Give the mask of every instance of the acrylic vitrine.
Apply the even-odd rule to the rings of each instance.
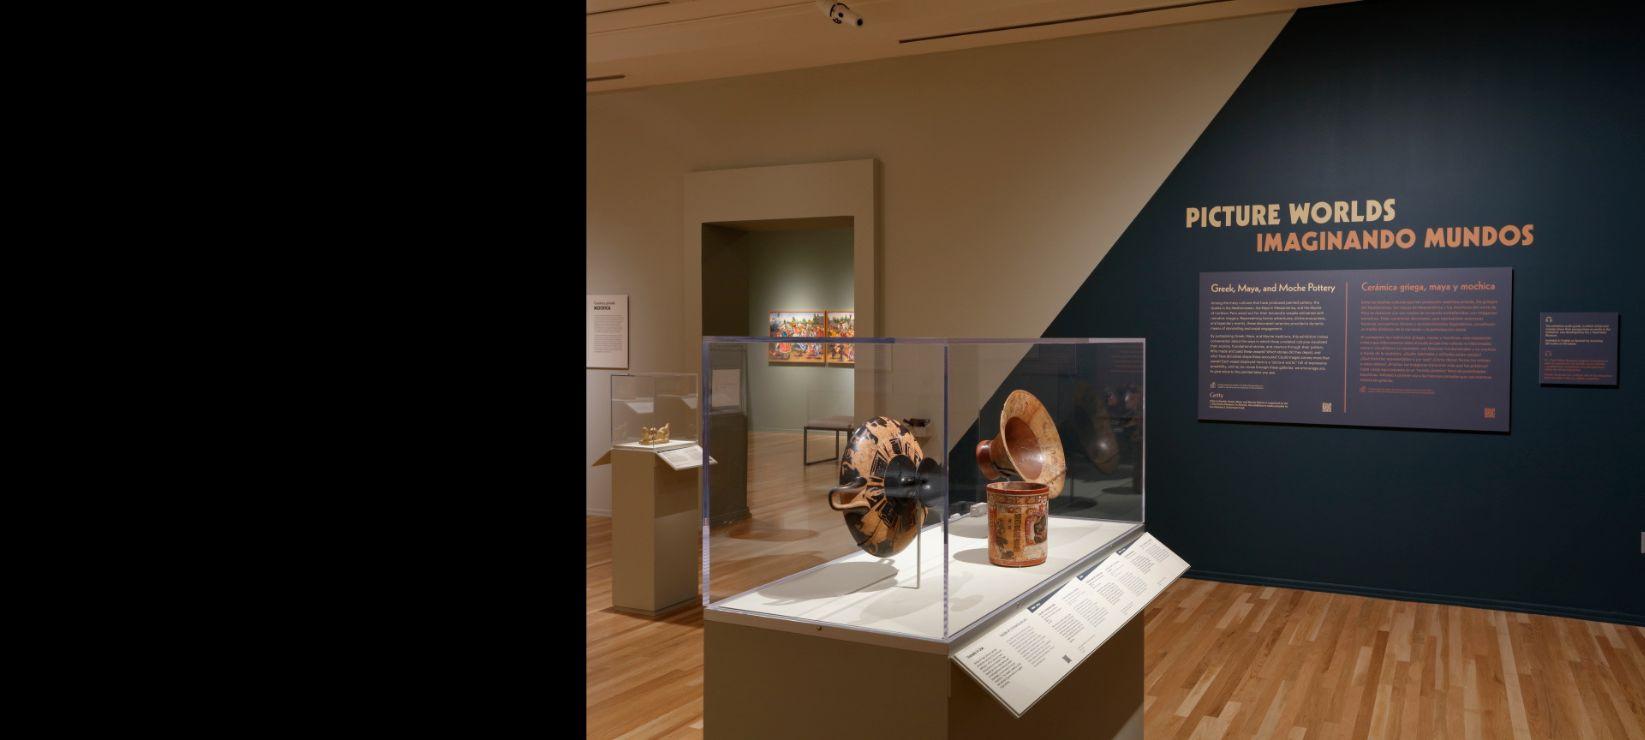
[[[613,447],[656,449],[689,445],[698,441],[701,416],[698,404],[697,374],[651,372],[614,374],[610,378],[610,397],[611,443]],[[667,426],[667,442],[652,442],[654,435],[648,431]]]
[[[755,626],[851,632],[881,640],[922,642],[939,649],[1035,597],[1141,532],[1145,513],[1145,341],[1138,339],[1027,339],[1021,340],[850,338],[856,361],[849,367],[769,361],[773,340],[761,337],[709,337],[703,342],[703,374],[718,368],[740,368],[737,404],[747,420],[737,439],[714,439],[706,421],[715,392],[731,392],[731,384],[702,384],[706,445],[746,449],[746,475],[739,479],[700,473],[703,512],[716,511],[716,501],[733,501],[748,514],[731,522],[703,517],[702,597],[708,620]],[[845,419],[837,458],[827,420]]]

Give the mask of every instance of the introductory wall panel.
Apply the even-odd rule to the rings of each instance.
[[[1638,363],[1623,359],[1617,388],[1540,387],[1537,375],[1537,316],[1544,311],[1611,311],[1642,317],[1638,226],[1645,160],[1637,137],[1645,127],[1637,17],[1496,7],[1487,13],[1450,3],[1365,2],[1298,11],[1208,128],[1050,324],[1045,336],[1147,336],[1149,526],[1204,576],[1641,622],[1645,617],[1645,558],[1638,543],[1645,528],[1645,491],[1638,464],[1645,404]],[[1402,268],[1512,268],[1512,424],[1508,432],[1467,432],[1198,421],[1199,273],[1298,270],[1385,270]],[[1190,208],[1278,203],[1281,224],[1197,226]],[[1330,200],[1326,222],[1291,223],[1290,205]],[[1355,222],[1371,200],[1390,202],[1398,215]],[[952,448],[954,465],[964,464],[974,433]],[[1351,202],[1345,219],[1336,218],[1336,201]],[[1343,247],[1342,232],[1354,232],[1356,248]]]

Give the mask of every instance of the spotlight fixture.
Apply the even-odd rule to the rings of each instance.
[[[835,24],[859,27],[863,25],[863,19],[854,12],[843,2],[828,2],[828,0],[817,0],[815,4]]]

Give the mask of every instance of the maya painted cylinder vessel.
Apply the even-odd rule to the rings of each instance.
[[[1042,564],[1046,561],[1048,552],[1048,508],[1050,489],[1046,484],[1027,481],[1006,481],[987,485],[989,537],[989,561],[995,565],[1007,567],[1024,567]]]

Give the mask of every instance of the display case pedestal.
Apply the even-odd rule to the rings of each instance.
[[[611,450],[613,493],[612,532],[612,601],[615,609],[648,615],[658,614],[696,601],[698,590],[698,550],[702,532],[698,468],[675,471],[653,451],[618,448]]]
[[[708,416],[710,455],[716,462],[711,469],[711,490],[715,491],[709,514],[711,525],[718,526],[748,518],[750,514],[747,501],[747,481],[748,439],[747,416],[740,411],[711,412]]]
[[[842,738],[870,736],[903,740],[953,738],[999,740],[1003,738],[1064,738],[1141,740],[1143,736],[1143,620],[1140,612],[1018,719],[954,662],[941,644],[914,645],[876,644],[831,636],[832,627],[815,627],[808,631],[769,629],[707,619],[705,623],[704,735],[709,738]]]

